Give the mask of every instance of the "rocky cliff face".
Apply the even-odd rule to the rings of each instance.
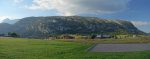
[[[8,29],[9,31],[7,32],[15,32],[19,33],[22,37],[45,37],[49,35],[58,34],[84,34],[88,35],[93,34],[105,33],[114,34],[141,34],[145,33],[141,31],[136,28],[131,22],[120,20],[113,20],[101,19],[94,17],[89,17],[73,16],[67,16],[69,17],[61,16],[54,16],[50,17],[29,17],[21,19],[16,23],[10,26],[11,30],[9,29]],[[5,29],[0,28],[0,32]],[[2,26],[1,24],[0,26]]]

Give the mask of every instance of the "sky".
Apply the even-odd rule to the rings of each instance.
[[[0,0],[0,21],[1,23],[3,19],[7,18],[14,19],[18,19],[26,17],[37,16],[72,16],[76,15],[81,16],[90,16],[102,18],[111,19],[118,19],[131,21],[136,27],[145,32],[150,32],[150,0]]]

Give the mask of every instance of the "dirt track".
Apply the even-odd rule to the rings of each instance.
[[[93,52],[128,52],[141,51],[145,51],[149,50],[150,52],[150,44],[98,44],[90,50]]]

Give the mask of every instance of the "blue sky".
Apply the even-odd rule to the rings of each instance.
[[[0,0],[0,23],[3,19],[8,18],[15,19],[33,16],[70,16],[75,15],[90,16],[94,16],[102,18],[115,19],[119,19],[131,21],[137,27],[141,30],[146,32],[150,32],[150,7],[150,0]]]

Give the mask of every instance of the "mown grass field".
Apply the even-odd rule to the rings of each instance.
[[[43,40],[29,39],[13,38],[0,38],[0,59],[150,59],[150,51],[134,52],[118,52],[114,53],[98,52],[88,52],[87,49],[88,48],[92,46],[95,41],[94,42],[90,43],[92,42],[84,42],[80,41],[80,42],[78,41],[74,42],[70,41],[56,40]],[[110,40],[103,40],[106,41],[108,44],[110,41],[113,42]],[[129,41],[128,39],[127,43],[132,41],[133,40]],[[141,40],[134,40],[139,42]],[[118,42],[123,42],[119,40],[118,40]],[[144,40],[144,42],[148,43],[148,42]],[[102,40],[100,41],[99,42],[100,42],[104,41]],[[97,42],[99,41],[96,41]]]

